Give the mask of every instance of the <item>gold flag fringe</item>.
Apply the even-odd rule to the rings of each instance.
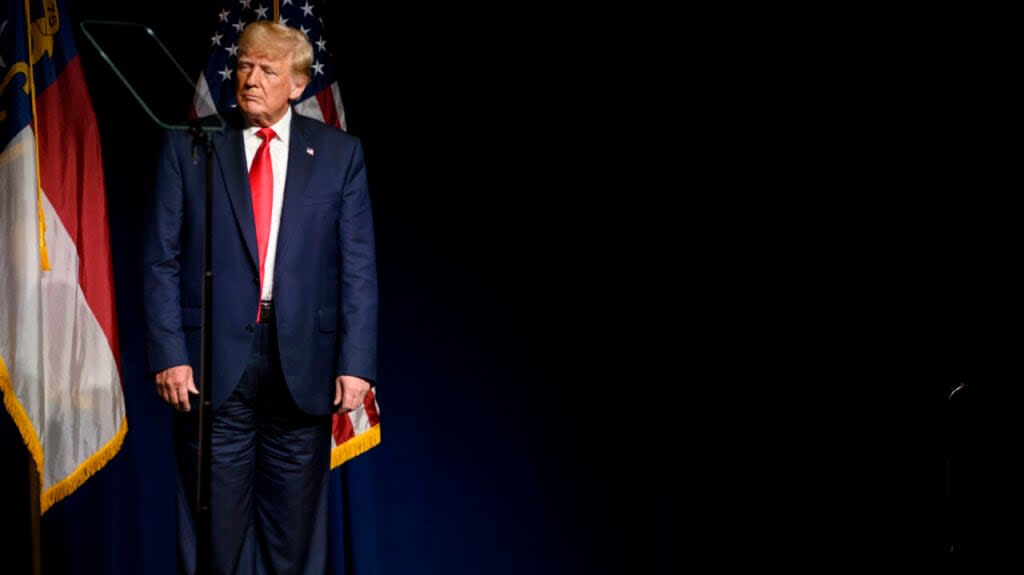
[[[380,425],[379,423],[366,431],[333,448],[331,456],[331,468],[332,470],[359,455],[367,451],[380,443],[381,439],[380,432]]]

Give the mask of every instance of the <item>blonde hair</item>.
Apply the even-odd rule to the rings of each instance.
[[[298,29],[266,20],[260,20],[247,24],[244,28],[239,41],[239,54],[264,55],[271,58],[280,58],[290,53],[293,55],[292,70],[293,74],[306,76],[307,80],[311,78],[311,67],[313,60],[313,52],[311,43],[305,33]]]

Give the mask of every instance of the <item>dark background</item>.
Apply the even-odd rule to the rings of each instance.
[[[990,477],[994,459],[983,449],[998,431],[984,416],[996,375],[962,364],[961,379],[978,378],[953,434],[946,372],[930,384],[867,367],[892,335],[862,316],[863,298],[833,299],[834,285],[868,286],[852,251],[819,248],[835,221],[817,196],[832,180],[816,181],[810,196],[798,196],[816,156],[801,155],[791,178],[790,117],[753,51],[733,60],[728,15],[689,14],[677,22],[660,15],[518,6],[490,12],[432,6],[374,7],[334,1],[327,28],[350,131],[363,140],[378,231],[381,308],[381,446],[343,466],[363,507],[349,511],[365,534],[346,540],[374,558],[348,560],[354,575],[477,574],[597,575],[738,572],[747,567],[834,572],[898,565],[929,572],[947,567],[947,543],[956,538],[976,556],[992,549],[983,478]],[[78,42],[104,145],[129,435],[116,459],[43,518],[45,573],[170,573],[173,560],[169,415],[154,395],[142,362],[138,243],[159,133],[80,34]],[[80,0],[69,4],[72,17],[141,22],[151,27],[194,79],[204,65],[218,6],[196,0],[171,5]],[[957,508],[947,508],[947,463],[954,454],[961,460]],[[156,62],[144,82],[157,91],[175,84]],[[14,536],[5,557],[25,557],[25,539]],[[814,91],[797,94],[786,106],[813,106]],[[18,530],[19,499],[3,518]],[[15,467],[4,488],[24,489]],[[5,453],[18,448],[4,428]]]

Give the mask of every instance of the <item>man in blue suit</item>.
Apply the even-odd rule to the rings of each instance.
[[[247,25],[240,40],[237,76],[237,108],[226,114],[227,129],[212,135],[214,172],[212,191],[211,379],[212,420],[210,489],[213,573],[325,573],[327,556],[326,500],[330,460],[331,415],[338,410],[350,411],[362,404],[376,375],[378,301],[373,223],[361,143],[345,132],[293,112],[290,103],[301,95],[310,77],[313,49],[302,31],[261,20]],[[193,573],[196,564],[192,503],[195,499],[198,388],[206,181],[205,157],[193,162],[192,138],[186,133],[169,131],[165,136],[143,250],[147,351],[158,395],[176,410],[174,437],[179,480],[179,571]]]

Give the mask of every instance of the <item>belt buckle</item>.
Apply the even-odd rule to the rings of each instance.
[[[261,299],[260,304],[260,323],[268,323],[274,321],[274,310],[272,301],[262,301]]]

